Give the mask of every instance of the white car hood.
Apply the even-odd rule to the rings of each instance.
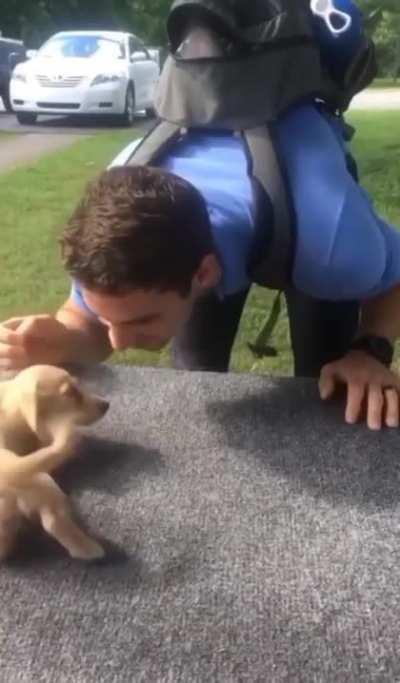
[[[20,65],[18,70],[29,75],[43,74],[50,77],[89,76],[95,76],[102,73],[120,73],[122,65],[119,61],[112,61],[102,58],[71,58],[65,59],[43,58],[38,57],[31,60]]]

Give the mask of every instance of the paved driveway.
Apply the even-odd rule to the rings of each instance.
[[[368,89],[356,96],[353,101],[351,107],[352,109],[387,110],[393,110],[400,109],[400,88],[390,88],[386,89]]]
[[[79,119],[72,117],[40,117],[39,124],[32,126],[21,126],[14,115],[6,114],[0,104],[0,131],[24,134],[2,138],[0,142],[0,172],[25,163],[30,163],[45,153],[70,145],[81,137],[112,130],[119,129],[112,122],[108,123],[106,119]],[[391,110],[400,109],[400,88],[386,89],[369,89],[354,98],[351,109],[356,110]],[[135,128],[144,132],[154,123],[143,116],[138,115]]]
[[[40,117],[38,125],[28,126],[21,126],[14,115],[7,114],[0,104],[0,132],[15,133],[19,135],[3,136],[0,140],[0,172],[6,171],[15,167],[31,163],[43,155],[68,146],[80,139],[91,135],[114,130],[120,130],[120,127],[104,119],[93,118],[80,120],[73,117]],[[135,129],[144,132],[152,125],[153,121],[139,114],[135,123]]]

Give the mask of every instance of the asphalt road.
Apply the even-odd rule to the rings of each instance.
[[[87,117],[61,116],[40,116],[37,124],[29,126],[19,124],[15,116],[5,112],[0,99],[0,131],[16,133],[43,133],[60,134],[88,135],[99,132],[121,129],[119,125],[115,123],[106,117]],[[143,114],[138,112],[134,127],[145,132],[152,125],[153,120],[148,118]]]
[[[14,115],[7,114],[0,104],[0,131],[18,133],[22,134],[15,137],[3,138],[1,143],[0,166],[0,173],[17,166],[32,162],[42,155],[72,143],[81,137],[103,132],[119,129],[118,125],[109,118],[60,117],[54,116],[39,117],[38,124],[31,126],[20,125]],[[352,109],[385,110],[400,110],[400,89],[368,89],[353,99]],[[153,120],[149,119],[144,115],[138,114],[134,125],[135,129],[144,133],[153,124]]]
[[[355,97],[351,106],[352,109],[376,110],[400,110],[400,88],[395,88],[375,89],[371,88],[364,91]]]
[[[31,133],[72,134],[77,135],[82,134],[87,135],[93,133],[118,129],[118,125],[110,120],[92,117],[88,118],[47,116],[40,116],[37,124],[30,126],[21,125],[17,122],[16,117],[5,113],[0,100],[0,131],[5,131],[17,133]],[[389,88],[387,89],[368,89],[354,98],[352,105],[353,109],[400,109],[400,88]],[[134,127],[145,132],[152,125],[152,121],[139,113]]]

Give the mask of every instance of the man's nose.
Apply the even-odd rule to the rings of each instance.
[[[135,341],[135,335],[130,332],[129,335],[125,332],[114,327],[110,326],[108,332],[109,339],[113,350],[118,351],[122,351],[136,346]]]

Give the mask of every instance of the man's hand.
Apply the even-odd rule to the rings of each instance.
[[[59,364],[68,353],[69,334],[67,328],[52,315],[35,315],[9,319],[0,324],[0,370],[19,370],[38,363],[51,364]]]
[[[319,382],[320,397],[324,400],[332,396],[337,385],[343,384],[347,385],[347,401],[345,415],[346,422],[353,424],[359,420],[365,409],[367,426],[373,430],[380,430],[383,424],[389,427],[399,427],[400,405],[400,377],[369,355],[361,351],[351,351],[340,360],[326,365],[322,369]]]

